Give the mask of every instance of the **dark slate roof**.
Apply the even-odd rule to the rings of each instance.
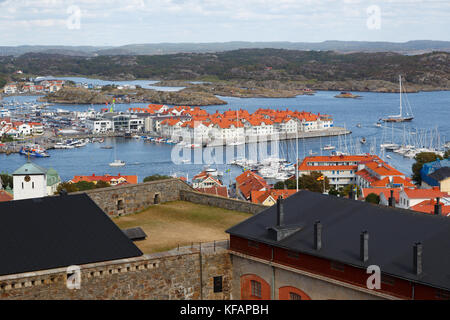
[[[270,237],[268,229],[277,225],[277,205],[273,206],[237,225],[227,230],[229,234],[303,253],[363,268],[373,264],[380,266],[382,272],[401,278],[447,290],[450,290],[450,218],[420,213],[413,211],[375,205],[364,202],[324,195],[307,191],[302,191],[284,200],[285,226],[296,225],[300,230],[277,242]],[[415,275],[413,265],[413,245],[420,241],[423,245],[423,273],[419,276]],[[364,264],[360,259],[360,233],[367,230],[369,234],[369,260]],[[322,224],[322,248],[319,252],[314,249],[314,223],[319,220]]]
[[[142,253],[96,204],[85,194],[65,196],[50,197],[13,201],[0,203],[0,275],[14,274],[55,268],[141,256]]]
[[[130,240],[134,241],[143,240],[147,237],[146,233],[139,227],[134,227],[136,228],[131,228],[122,230],[127,236]]]
[[[450,177],[450,167],[443,167],[430,174],[429,177],[430,177],[437,181],[441,181],[449,177]]]

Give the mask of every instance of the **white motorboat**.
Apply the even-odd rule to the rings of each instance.
[[[125,161],[121,160],[114,160],[114,162],[110,163],[109,166],[114,167],[121,167],[126,165]]]
[[[337,147],[331,145],[327,145],[323,147],[322,150],[333,150]]]

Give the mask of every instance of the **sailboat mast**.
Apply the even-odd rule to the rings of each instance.
[[[399,77],[399,84],[400,100],[400,117],[402,117],[402,79],[400,74]]]
[[[299,163],[298,154],[298,128],[297,126],[296,133],[296,164],[295,162],[296,168],[296,190],[298,193],[299,189],[298,176],[299,171],[298,167]]]

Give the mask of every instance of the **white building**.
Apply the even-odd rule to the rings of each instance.
[[[52,167],[48,170],[37,165],[31,162],[28,162],[13,173],[13,186],[14,200],[18,200],[43,197],[55,194],[58,186],[61,182],[59,174]]]
[[[14,200],[20,200],[25,199],[45,197],[48,193],[47,188],[47,181],[46,174],[47,170],[31,162],[27,162],[27,163],[15,171],[13,173],[13,184]]]
[[[9,84],[4,87],[3,92],[6,94],[14,94],[18,92],[18,88],[17,84]]]
[[[91,132],[96,133],[102,133],[106,132],[114,130],[113,129],[113,122],[109,120],[105,119],[87,119],[85,122],[86,126]]]
[[[406,209],[409,209],[422,202],[426,200],[433,200],[437,198],[450,198],[449,194],[445,192],[441,192],[438,188],[434,189],[404,189],[400,191],[399,196],[399,200],[398,207]]]
[[[27,136],[32,134],[32,130],[30,125],[25,123],[22,124],[18,126],[18,130],[19,134],[23,136]]]

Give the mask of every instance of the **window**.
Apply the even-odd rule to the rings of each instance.
[[[217,276],[213,278],[214,293],[218,293],[222,292],[223,283],[222,278],[222,276]]]
[[[117,210],[122,210],[124,209],[124,205],[123,200],[118,200],[117,203]]]
[[[296,294],[298,293],[290,292],[289,294],[290,300],[302,300],[300,295]]]
[[[248,242],[248,246],[254,248],[258,249],[259,248],[259,244],[256,242],[249,240]]]
[[[34,182],[32,182],[32,189],[34,189]]]
[[[331,269],[334,270],[342,272],[344,272],[345,266],[341,263],[335,262],[331,262]]]
[[[392,286],[394,286],[395,282],[395,279],[392,277],[385,275],[382,274],[381,279],[381,283],[384,284]]]
[[[299,254],[297,252],[289,251],[288,250],[287,255],[288,257],[294,259],[299,259]]]
[[[439,299],[446,300],[450,300],[450,293],[443,290],[436,290],[436,298]]]
[[[251,280],[251,295],[255,297],[261,298],[262,297],[261,292],[261,283],[257,281],[253,280]]]

